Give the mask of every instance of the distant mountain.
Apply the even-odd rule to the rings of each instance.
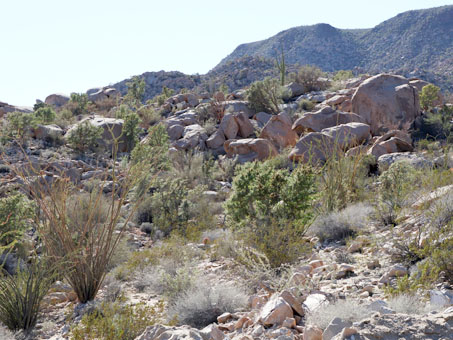
[[[328,24],[295,27],[281,32],[274,36],[264,40],[240,45],[206,75],[187,75],[180,72],[147,72],[142,74],[146,82],[145,100],[161,93],[163,85],[178,91],[183,88],[190,90],[213,90],[223,84],[227,84],[231,91],[247,86],[254,81],[262,79],[266,76],[276,76],[275,59],[283,47],[289,72],[296,70],[298,65],[313,64],[330,73],[340,70],[354,70],[358,73],[367,73],[393,72],[410,77],[418,77],[434,83],[453,92],[453,5],[434,8],[404,12],[370,29],[338,29]],[[127,91],[126,83],[128,79],[112,85],[123,93]]]
[[[282,47],[288,63],[317,65],[325,71],[336,71],[342,69],[356,69],[372,73],[393,71],[410,76],[420,76],[452,89],[453,81],[453,5],[421,10],[409,11],[398,15],[386,21],[371,29],[355,30],[338,29],[326,24],[319,24],[311,26],[301,26],[289,29],[265,40],[240,45],[217,66],[212,71],[225,67],[230,62],[246,56],[274,58]]]

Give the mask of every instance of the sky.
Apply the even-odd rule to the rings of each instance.
[[[370,28],[404,11],[453,4],[453,0],[384,0],[376,1],[354,0],[271,0],[230,0],[226,1],[204,0],[168,0],[162,1],[142,0],[0,0],[0,101],[15,105],[32,106],[36,99],[44,100],[47,95],[54,93],[84,92],[90,88],[108,85],[145,72],[162,70],[204,74],[214,67],[240,44],[265,39],[283,30],[296,26],[328,23],[337,28]]]

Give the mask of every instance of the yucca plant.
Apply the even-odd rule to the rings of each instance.
[[[12,331],[20,330],[21,329],[27,331],[34,327],[36,323],[41,302],[55,279],[56,267],[43,260],[35,259],[29,264],[18,268],[16,275],[11,275],[4,271],[0,277],[0,321]]]

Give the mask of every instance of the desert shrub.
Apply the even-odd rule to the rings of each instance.
[[[12,250],[21,251],[23,244],[23,239],[24,233],[31,223],[35,212],[35,207],[23,194],[17,193],[4,198],[0,198],[0,252],[7,252]]]
[[[77,189],[73,187],[68,179],[61,180],[50,183],[43,181],[33,181],[17,167],[13,170],[19,175],[30,194],[41,210],[40,222],[37,226],[37,231],[43,243],[43,248],[51,260],[57,263],[64,261],[66,265],[62,273],[77,295],[80,302],[84,303],[93,299],[101,287],[111,260],[131,217],[135,212],[137,206],[133,203],[127,211],[122,209],[130,189],[134,186],[138,176],[144,169],[140,167],[118,168],[114,160],[111,167],[112,180],[112,192],[105,201],[102,190],[97,190],[88,195],[77,196]]]
[[[307,99],[304,99],[300,101],[299,104],[298,103],[300,109],[307,111],[311,111],[315,107],[315,103]]]
[[[77,93],[72,93],[69,101],[65,106],[65,108],[69,109],[72,113],[74,116],[88,114],[89,101],[88,98],[87,94]]]
[[[453,191],[442,196],[433,203],[430,208],[428,215],[431,224],[438,230],[443,228],[453,221]]]
[[[133,77],[132,77],[130,81],[126,83],[126,85],[128,89],[127,93],[124,98],[124,102],[125,101],[129,103],[133,106],[137,107],[141,105],[145,92],[146,83],[143,77],[135,76]]]
[[[233,181],[233,191],[226,204],[227,221],[236,229],[242,231],[245,237],[258,249],[265,253],[273,265],[277,266],[283,263],[294,261],[302,247],[302,237],[305,233],[312,217],[311,204],[314,192],[314,179],[312,171],[307,167],[298,167],[290,173],[287,169],[276,169],[271,162],[255,162],[246,164],[241,167]]]
[[[198,185],[205,185],[211,188],[214,186],[213,181],[219,170],[218,163],[214,160],[212,156],[204,154],[200,152],[190,152],[180,151],[171,156],[172,165],[171,172],[174,177],[184,179],[192,189]]]
[[[318,178],[318,184],[320,193],[318,201],[318,210],[322,213],[328,213],[332,211],[337,211],[345,208],[348,204],[363,200],[365,197],[365,189],[369,180],[368,176],[370,163],[374,162],[374,156],[369,157],[363,153],[353,156],[346,156],[342,151],[332,152],[325,150],[327,160],[321,169]]]
[[[143,128],[147,128],[154,125],[158,123],[162,120],[162,115],[151,105],[144,105],[137,109],[137,112],[140,117],[141,121],[141,125]]]
[[[375,210],[370,206],[362,203],[358,203],[347,207],[339,212],[332,212],[326,215],[322,215],[318,216],[311,226],[309,232],[317,236],[321,243],[336,241],[344,241],[347,237],[351,237],[364,230],[370,217]]]
[[[83,316],[79,324],[71,328],[71,340],[133,340],[143,333],[147,326],[151,326],[163,320],[163,315],[164,305],[160,301],[157,305],[151,307],[144,304],[139,304],[134,306],[117,303],[104,303],[93,312]]]
[[[444,106],[436,112],[429,112],[423,119],[424,127],[424,131],[428,138],[441,139],[447,139],[448,142],[451,142],[451,135],[453,131],[453,125],[452,121],[453,117],[453,107]]]
[[[36,127],[36,118],[34,114],[18,112],[11,112],[6,115],[6,119],[3,120],[2,129],[2,143],[6,144],[7,142],[14,141],[22,145],[26,143],[30,137],[32,128]]]
[[[350,79],[354,77],[353,72],[350,70],[339,70],[334,74],[333,79],[335,81],[344,81]]]
[[[425,110],[431,110],[436,102],[437,101],[439,101],[440,97],[440,88],[432,84],[428,84],[422,88],[422,90],[420,93],[420,106]]]
[[[47,124],[51,123],[55,120],[56,116],[56,112],[50,107],[49,106],[45,106],[38,109],[34,112],[36,118],[39,123]]]
[[[103,131],[102,127],[97,127],[87,121],[78,124],[68,132],[68,139],[67,137],[68,144],[71,148],[78,152],[85,152],[89,150],[94,150],[98,145],[98,140],[101,138]]]
[[[231,284],[221,283],[214,285],[210,284],[205,281],[200,280],[194,287],[183,294],[170,306],[169,315],[174,318],[182,325],[186,324],[200,329],[216,321],[218,316],[226,312],[234,312],[244,307],[248,297],[244,290],[237,286]]]
[[[48,291],[55,278],[55,267],[51,267],[48,263],[43,260],[34,259],[31,263],[20,268],[14,276],[4,273],[0,274],[0,321],[10,329],[14,331],[21,329],[27,331],[34,327],[36,323],[41,302]]]
[[[119,109],[116,114],[117,118],[123,119],[124,121],[122,131],[122,136],[124,136],[126,146],[128,150],[132,150],[138,141],[138,136],[140,132],[140,126],[141,120],[138,114],[129,109],[126,105],[121,105]]]
[[[431,307],[427,302],[422,300],[419,296],[412,294],[400,294],[391,297],[387,303],[388,307],[397,313],[408,314],[423,314],[430,311]]]
[[[166,87],[167,86],[163,86],[161,94],[153,98],[153,101],[157,103],[160,106],[164,104],[167,99],[171,97],[174,93],[174,90]]]
[[[414,190],[414,183],[416,180],[415,169],[405,161],[393,163],[380,177],[379,194],[378,204],[377,204],[376,208],[379,218],[386,224],[395,224],[397,216],[401,209],[404,207],[410,192]]]
[[[321,78],[326,77],[325,73],[320,69],[315,66],[308,65],[300,67],[295,77],[295,81],[300,84],[303,85],[306,92],[326,90],[327,86],[327,81]]]
[[[70,125],[74,124],[75,120],[75,118],[70,110],[69,110],[65,108],[56,113],[55,121],[55,124],[59,126],[64,129],[68,128]]]
[[[307,315],[306,320],[306,324],[318,326],[322,329],[326,329],[330,322],[335,318],[340,318],[352,322],[356,322],[361,320],[365,318],[371,314],[371,311],[363,305],[354,300],[337,300],[336,302],[330,303],[326,303],[317,308],[312,312]]]
[[[249,102],[250,107],[257,112],[261,112],[262,111],[270,113],[277,114],[280,112],[279,106],[282,102],[282,98],[284,97],[284,90],[277,79],[266,78],[262,81],[257,81],[251,84],[250,88],[247,91],[247,98]]]

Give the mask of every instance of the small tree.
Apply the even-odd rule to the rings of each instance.
[[[92,124],[88,121],[85,121],[77,125],[68,132],[68,136],[67,140],[70,147],[79,152],[85,152],[89,150],[94,150],[98,144],[98,140],[101,138],[103,131],[102,127],[97,127]]]
[[[278,266],[283,263],[292,262],[301,254],[303,249],[301,237],[305,234],[312,218],[311,204],[314,193],[314,175],[309,167],[299,167],[290,172],[286,169],[277,169],[270,160],[262,163],[258,162],[249,163],[242,166],[233,181],[233,192],[226,204],[227,221],[236,229],[244,232],[247,241],[268,256],[269,260],[273,266]]]
[[[19,112],[10,112],[6,117],[3,123],[2,130],[2,142],[9,142],[12,140],[22,145],[24,145],[30,137],[30,133],[32,128],[36,127],[36,118],[34,114]]]
[[[257,113],[262,111],[270,113],[276,114],[280,113],[279,104],[283,103],[282,98],[284,95],[284,90],[283,88],[276,79],[266,78],[262,81],[257,81],[251,84],[250,88],[247,91],[247,98],[252,109],[254,109]]]
[[[303,85],[306,92],[315,91],[325,90],[327,87],[327,83],[321,78],[325,77],[325,73],[320,69],[315,66],[307,65],[301,67],[295,77],[295,81],[300,84]]]
[[[125,97],[125,100],[131,104],[133,106],[137,107],[141,105],[145,92],[146,83],[145,82],[143,78],[138,76],[134,76],[130,81],[126,83],[127,87],[128,87],[128,91]]]
[[[72,111],[73,115],[83,115],[88,113],[88,106],[89,102],[87,94],[80,93],[72,93],[70,97],[70,100],[67,104],[68,109]]]
[[[35,112],[35,114],[36,118],[39,123],[47,124],[51,123],[55,120],[56,116],[56,113],[51,107],[47,106],[43,106],[45,107],[38,108]]]
[[[420,94],[420,103],[421,107],[425,110],[432,110],[436,102],[440,101],[440,88],[432,84],[428,84],[422,88],[422,90]]]

